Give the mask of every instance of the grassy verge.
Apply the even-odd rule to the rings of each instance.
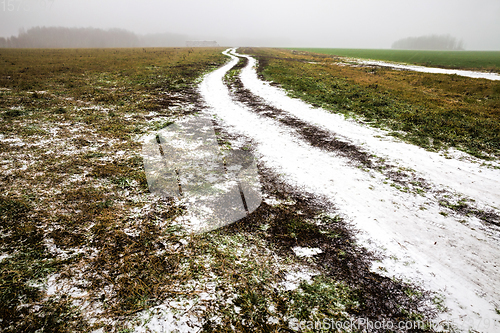
[[[368,49],[330,49],[310,48],[308,49],[295,49],[298,50],[337,56],[388,61],[406,63],[426,66],[431,67],[437,67],[455,69],[463,69],[489,71],[500,73],[500,51],[432,51],[410,50]]]
[[[257,56],[260,65],[259,70],[264,78],[279,84],[293,96],[329,110],[342,113],[350,117],[354,117],[378,127],[388,128],[395,136],[428,149],[438,150],[453,147],[467,152],[475,156],[487,159],[500,156],[500,82],[455,76],[396,71],[384,68],[337,66],[335,57],[317,54],[284,50],[260,49],[244,49],[243,51]]]
[[[157,254],[158,240],[176,241],[176,227],[159,228],[155,223],[159,218],[167,223],[182,210],[169,202],[155,199],[149,195],[140,154],[141,144],[136,139],[146,132],[160,128],[177,117],[194,112],[199,105],[193,85],[202,73],[223,63],[225,59],[218,49],[137,49],[13,50],[5,49],[0,52],[0,158],[2,171],[0,178],[1,253],[0,270],[0,330],[7,332],[33,331],[70,332],[102,327],[119,329],[117,318],[145,308],[155,299],[159,299],[170,286],[161,282],[179,262],[175,255]],[[105,318],[114,318],[115,322],[108,325]]]

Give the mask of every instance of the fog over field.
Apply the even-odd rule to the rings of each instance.
[[[349,48],[388,48],[396,40],[407,37],[434,34],[450,34],[464,41],[466,49],[495,50],[500,49],[500,2],[493,0],[428,0],[410,1],[382,0],[378,1],[362,0],[349,1],[313,0],[235,1],[226,0],[204,1],[200,0],[172,1],[150,0],[146,1],[114,0],[57,0],[51,1],[35,0],[8,1],[0,6],[0,36],[7,37],[17,34],[19,29],[37,26],[50,26],[112,28],[122,28],[141,34],[170,32],[187,35],[188,38],[216,40],[222,45],[340,47]]]
[[[500,109],[500,0],[0,0],[0,333],[35,332],[252,332],[313,331],[386,332],[500,332]]]
[[[138,34],[167,33],[182,34],[191,39],[217,40],[220,45],[285,46],[352,48],[389,48],[394,41],[404,38],[435,34],[440,35],[449,34],[463,41],[467,50],[500,50],[500,2],[496,0],[409,0],[404,2],[395,0],[358,0],[348,1],[326,0],[256,0],[252,1],[232,0],[194,0],[172,1],[148,0],[144,1],[118,0],[7,0],[0,2],[0,37],[16,36],[20,28],[28,29],[37,26],[90,27],[105,29],[122,28]]]

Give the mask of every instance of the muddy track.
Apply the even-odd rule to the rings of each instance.
[[[238,78],[233,75],[225,80],[231,89],[222,83],[226,73],[238,64],[238,57],[231,55],[232,62],[207,76],[200,86],[200,91],[221,127],[235,137],[246,137],[251,141],[261,169],[276,175],[277,182],[286,184],[302,197],[308,197],[328,208],[335,207],[342,218],[342,223],[351,222],[360,233],[351,237],[371,251],[379,251],[385,255],[380,268],[389,273],[376,276],[397,277],[417,281],[426,289],[442,294],[450,311],[440,318],[462,327],[486,317],[494,320],[497,296],[499,249],[492,231],[470,214],[496,224],[499,215],[481,200],[476,203],[460,195],[460,190],[467,189],[466,193],[495,202],[497,196],[486,197],[477,193],[494,193],[492,185],[480,186],[474,183],[474,177],[484,182],[492,178],[495,171],[483,169],[468,175],[475,165],[432,157],[443,166],[451,166],[451,173],[426,160],[428,153],[418,150],[413,157],[408,151],[415,151],[414,147],[385,139],[381,140],[367,129],[361,128],[359,124],[349,123],[334,115],[322,115],[320,110],[307,110],[281,93],[275,93],[273,86],[260,83],[253,68],[254,60],[246,55],[253,63],[241,63],[238,67],[243,68]],[[364,285],[363,279],[373,273],[361,262],[353,261],[345,267],[342,262],[333,260],[335,250],[329,250],[330,243],[324,241],[322,236],[313,232],[310,237],[304,234],[305,244],[319,247],[325,252],[314,259],[333,275],[341,276],[370,290],[370,285]],[[420,173],[404,167],[406,160],[393,160],[390,156],[407,157],[416,163],[424,161],[424,169],[432,176],[428,180]],[[449,184],[454,185],[454,175],[464,175],[458,193],[439,185],[442,177]],[[275,235],[281,235],[287,218],[282,223],[271,228]],[[380,147],[384,153],[380,159],[370,151]],[[316,115],[319,120],[310,122],[302,118]],[[269,211],[255,219],[250,225],[257,224]],[[375,282],[383,286],[385,281],[372,276]],[[237,224],[250,222],[252,218],[248,217]],[[403,184],[416,191],[402,189]],[[368,295],[382,291],[376,288]],[[343,140],[353,134],[355,139]],[[472,189],[463,186],[468,183],[472,184]],[[290,244],[282,248],[289,252]],[[419,191],[426,191],[427,195],[420,195]],[[334,128],[341,130],[338,137]],[[360,148],[365,139],[367,145]],[[419,183],[413,187],[409,183]]]
[[[276,83],[269,84],[262,80],[263,67],[261,66],[260,61],[266,62],[273,59],[258,56],[259,63],[245,55],[237,55],[249,59],[252,63],[250,67],[242,69],[240,76],[245,87],[255,95],[266,100],[269,105],[275,106],[305,121],[315,124],[351,141],[358,146],[362,146],[364,151],[384,156],[388,160],[395,162],[402,167],[414,169],[418,171],[435,184],[441,184],[463,193],[475,199],[500,208],[500,194],[497,189],[500,185],[500,172],[491,168],[480,166],[484,161],[475,159],[466,154],[461,154],[457,152],[451,152],[456,158],[451,158],[427,151],[421,148],[394,140],[387,136],[385,132],[365,126],[359,126],[359,123],[348,120],[341,116],[309,105],[298,99],[288,97],[285,91],[275,88]],[[492,162],[492,166],[500,167],[499,162]],[[255,65],[257,70],[251,69]]]

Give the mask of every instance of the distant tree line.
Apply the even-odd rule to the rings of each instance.
[[[464,44],[462,40],[458,41],[456,38],[449,35],[427,35],[429,36],[414,37],[410,37],[398,40],[392,44],[392,49],[422,50],[464,50]]]
[[[153,47],[184,46],[188,37],[181,35],[165,33],[161,34],[137,35],[132,32],[121,29],[112,29],[106,30],[94,28],[77,28],[55,27],[34,27],[27,30],[21,29],[18,35],[7,38],[0,37],[0,48],[105,48],[128,47]]]

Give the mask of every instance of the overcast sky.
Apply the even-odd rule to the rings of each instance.
[[[140,34],[169,32],[188,35],[193,39],[205,39],[216,40],[222,45],[279,46],[349,48],[390,48],[391,44],[398,39],[433,34],[449,34],[464,41],[467,50],[500,50],[500,0],[174,0],[0,0],[0,36],[7,37],[18,34],[18,29],[39,26],[91,27],[100,28],[123,28]]]

